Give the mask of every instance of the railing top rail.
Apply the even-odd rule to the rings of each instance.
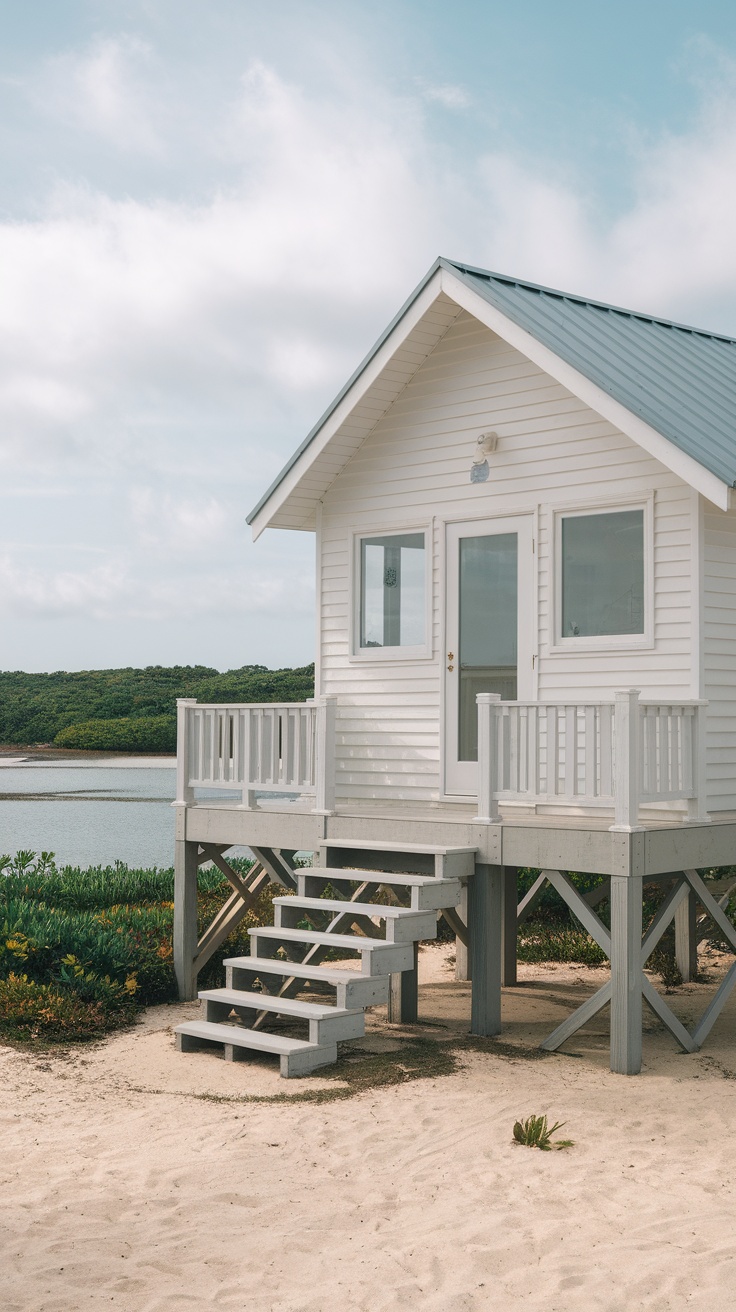
[[[193,710],[266,710],[299,708],[304,709],[314,709],[316,705],[314,701],[296,702],[238,703],[225,702],[221,703],[204,703],[187,701],[186,705]]]
[[[503,700],[494,704],[504,707],[533,708],[541,709],[572,706],[585,707],[615,707],[616,702],[612,699],[572,698],[555,700],[525,700],[521,701]],[[674,697],[670,698],[641,699],[637,702],[640,707],[659,706],[669,706],[689,708],[709,705],[707,699],[689,699]]]

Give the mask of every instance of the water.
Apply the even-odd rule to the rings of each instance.
[[[171,805],[175,792],[175,761],[169,758],[118,761],[41,761],[19,758],[0,758],[0,853],[14,854],[17,850],[54,851],[58,865],[108,865],[119,859],[134,867],[167,866],[173,865],[175,812]]]

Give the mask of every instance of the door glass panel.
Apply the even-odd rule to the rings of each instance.
[[[462,537],[459,543],[459,693],[458,760],[477,761],[477,694],[483,692],[498,693],[503,700],[515,700],[517,696],[518,635],[518,548],[517,533]]]

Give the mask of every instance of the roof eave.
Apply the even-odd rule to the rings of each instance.
[[[340,405],[360,380],[377,355],[402,322],[441,268],[451,267],[443,258],[439,257],[382,333],[332,402],[282,469],[257,504],[246,517],[246,523],[252,526],[254,539],[267,527],[272,511],[261,528],[256,526],[263,518],[262,513],[287,476],[334,415]]]

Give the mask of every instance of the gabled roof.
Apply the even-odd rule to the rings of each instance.
[[[441,258],[434,265],[248,517],[256,536],[267,523],[285,527],[313,527],[313,506],[439,340],[462,307],[514,344],[585,400],[723,508],[729,503],[727,489],[736,485],[736,339],[686,326]]]

